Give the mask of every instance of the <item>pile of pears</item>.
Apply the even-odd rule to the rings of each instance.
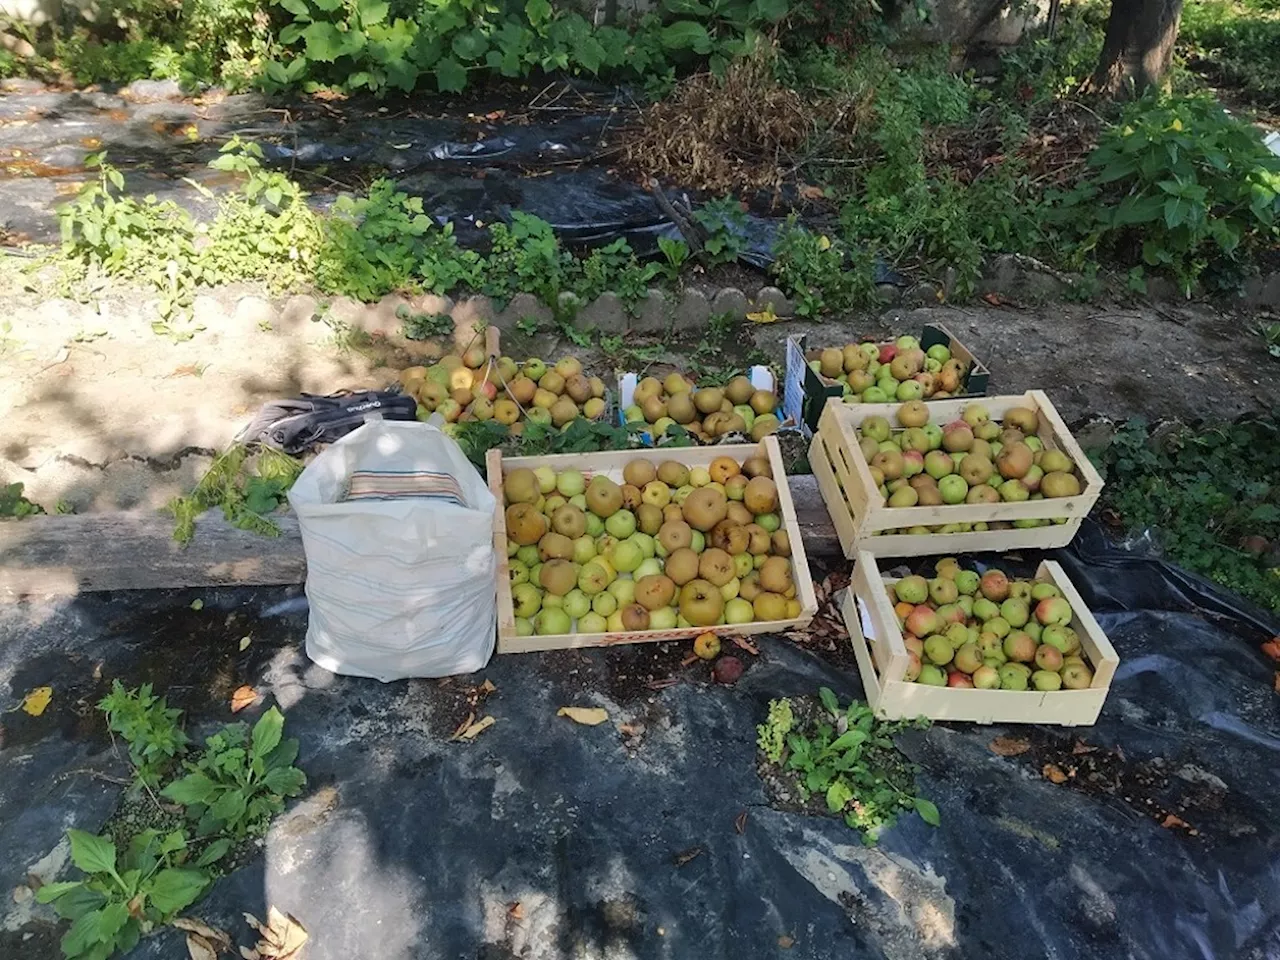
[[[943,399],[962,394],[969,370],[966,362],[952,355],[949,347],[940,343],[923,350],[916,336],[903,335],[891,343],[879,344],[869,342],[809,351],[806,356],[810,368],[828,380],[841,384],[845,402],[880,403],[926,399]]]
[[[1078,634],[1072,626],[1074,611],[1057,586],[1049,582],[1010,579],[1004,572],[993,568],[982,574],[961,568],[957,560],[948,556],[935,564],[936,578],[929,580],[920,575],[908,576],[887,587],[910,656],[905,680],[933,686],[1047,692],[1086,689],[1093,683],[1093,672],[1084,656]]]
[[[433,365],[407,368],[399,375],[403,389],[418,401],[418,418],[423,420],[438,411],[448,423],[495,420],[508,426],[513,434],[520,435],[525,422],[560,428],[581,417],[598,421],[607,414],[606,387],[601,378],[585,376],[580,360],[566,356],[550,368],[542,359],[532,358],[520,364],[506,355],[491,361],[482,347],[474,346],[460,355],[450,354]]]
[[[1083,489],[1076,463],[1062,451],[1047,447],[1038,435],[1041,426],[1038,410],[1022,407],[1008,408],[1001,422],[994,421],[982,403],[971,403],[963,409],[961,418],[941,426],[931,422],[931,407],[918,399],[904,402],[896,411],[897,429],[883,416],[866,417],[858,427],[859,447],[881,496],[889,507],[936,506],[950,504],[989,504],[1078,496]],[[905,533],[949,533],[992,529],[1027,528],[1066,522],[1066,517],[1055,520],[1039,519],[908,528]]]
[[[632,404],[623,412],[627,423],[648,423],[656,436],[663,436],[671,426],[679,424],[706,444],[733,432],[748,435],[756,442],[778,431],[781,423],[776,415],[777,398],[774,393],[756,388],[746,376],[736,376],[724,388],[708,387],[698,388],[681,374],[673,372],[663,380],[646,376],[635,387]]]
[[[517,468],[504,472],[503,491],[512,599],[517,635],[600,634],[794,620],[802,611],[792,573],[790,538],[780,518],[778,490],[767,458],[755,455],[742,462],[723,455],[706,466],[690,467],[673,459],[656,463],[640,456],[624,465],[619,483],[600,472],[589,476],[577,469]]]

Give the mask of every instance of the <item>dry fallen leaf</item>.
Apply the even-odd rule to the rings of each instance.
[[[744,637],[734,637],[733,642],[736,646],[744,650],[753,655],[759,655],[759,649],[751,641]]]
[[[787,935],[780,935],[777,941],[779,947],[783,949],[789,949],[793,946],[795,942],[793,938]]]
[[[462,733],[466,731],[471,726],[474,721],[474,712],[469,712],[467,716],[459,725],[452,734],[451,739],[455,740],[461,737]]]
[[[1280,635],[1261,645],[1262,652],[1273,660],[1280,661]]]
[[[480,686],[479,691],[485,694],[493,693],[496,689],[495,685],[490,680],[486,679]]]
[[[1166,829],[1177,828],[1187,828],[1191,826],[1186,821],[1171,813],[1168,813],[1160,825]]]
[[[804,185],[799,189],[799,193],[802,198],[812,200],[822,199],[825,195],[825,191],[822,187],[813,185]]]
[[[698,845],[679,852],[674,855],[672,859],[674,864],[680,868],[704,853],[706,848],[701,845]]]
[[[765,310],[746,314],[747,319],[755,323],[760,323],[764,324],[776,322],[780,319],[776,313],[773,303],[768,303]]]
[[[239,650],[243,651],[248,648],[251,643],[251,637],[246,636],[240,639],[239,646]]]
[[[53,691],[51,686],[40,686],[27,693],[22,703],[22,711],[34,717],[41,716],[51,701]]]
[[[467,741],[474,740],[477,736],[496,722],[493,716],[487,716],[470,725],[458,735],[457,739]]]
[[[748,812],[743,810],[734,821],[735,831],[740,835],[745,833],[748,817]]]
[[[254,703],[258,698],[258,696],[252,687],[245,685],[238,688],[233,692],[230,703],[231,713],[237,713]]]
[[[1080,755],[1095,752],[1097,748],[1078,740],[1073,747],[1072,751],[1073,755]]]
[[[608,721],[608,713],[601,708],[561,707],[557,712],[557,716],[567,717],[575,722],[583,725],[594,726]]]
[[[208,943],[217,952],[230,949],[231,943],[230,935],[218,928],[214,928],[197,918],[180,917],[173,920],[172,925],[176,928],[194,934]]]
[[[1280,693],[1280,670],[1274,675],[1273,685],[1273,689],[1278,693]]]
[[[1030,750],[1030,744],[1025,739],[1006,737],[996,737],[989,745],[989,749],[994,753],[1003,757],[1017,756]]]
[[[245,948],[241,948],[242,955],[249,959],[251,952],[262,960],[299,960],[301,949],[307,939],[307,931],[293,916],[281,912],[273,906],[269,908],[267,924],[263,924],[250,914],[244,914],[246,922],[257,930],[262,938],[255,946],[254,951],[246,952]]]
[[[195,933],[188,933],[186,940],[188,952],[191,960],[216,960],[219,952],[217,948],[205,938]]]
[[[508,911],[508,915],[515,920],[519,921],[524,919],[524,911],[521,903],[517,901],[512,903],[509,907]]]
[[[1068,779],[1068,775],[1061,770],[1061,768],[1054,764],[1045,764],[1042,771],[1045,778],[1050,780],[1053,784],[1060,784],[1064,782]]]

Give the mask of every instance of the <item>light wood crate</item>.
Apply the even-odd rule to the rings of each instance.
[[[782,632],[807,626],[817,611],[817,601],[777,438],[768,436],[759,444],[716,445],[681,448],[641,449],[625,451],[512,458],[504,458],[498,448],[487,451],[487,482],[498,502],[493,540],[499,558],[497,575],[498,629],[497,653],[503,654],[633,643],[691,639],[706,632],[729,636]],[[608,633],[517,636],[509,566],[502,486],[504,471],[521,467],[533,469],[545,465],[558,471],[570,467],[579,469],[587,480],[600,473],[620,483],[624,466],[634,459],[649,459],[656,464],[671,459],[690,467],[708,465],[718,457],[727,456],[741,461],[763,454],[769,461],[778,493],[781,528],[789,534],[793,579],[801,606],[800,615],[794,619],[714,626]]]
[[[842,594],[841,609],[858,664],[869,706],[883,719],[908,719],[923,717],[935,720],[964,721],[983,723],[1029,723],[1073,726],[1093,724],[1100,713],[1119,662],[1117,654],[1060,565],[1052,561],[1041,562],[1035,578],[1057,585],[1074,612],[1070,626],[1078,633],[1083,654],[1095,676],[1089,689],[1046,692],[937,687],[904,680],[909,657],[898,621],[886,589],[897,580],[882,577],[874,555],[867,552],[858,553],[850,587]]]
[[[977,402],[987,407],[993,420],[1000,420],[1010,407],[1034,408],[1040,415],[1039,437],[1047,449],[1059,449],[1074,461],[1082,481],[1082,493],[1072,497],[986,504],[963,504],[890,508],[880,494],[858,445],[857,429],[867,417],[883,416],[896,426],[896,412],[900,404],[848,404],[834,400],[827,403],[810,448],[810,464],[847,558],[862,550],[886,557],[1055,548],[1068,545],[1099,497],[1104,483],[1043,391],[1034,390],[1022,395],[936,401],[930,402],[931,422],[942,425],[959,417],[966,406]],[[978,522],[1006,522],[1022,519],[1051,519],[1066,517],[1068,522],[1028,528],[928,534],[880,533],[904,528]]]

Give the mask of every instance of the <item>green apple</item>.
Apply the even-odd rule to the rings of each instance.
[[[556,489],[561,496],[567,498],[584,493],[586,484],[585,479],[579,470],[572,468],[567,468],[557,475]]]
[[[781,527],[781,519],[777,513],[758,514],[755,519],[756,523],[770,533],[776,532]]]
[[[633,579],[638,581],[647,576],[654,575],[661,575],[663,571],[662,563],[657,558],[645,558],[633,573]]]
[[[620,578],[610,583],[607,589],[615,598],[620,608],[624,607],[634,602],[635,581],[628,578]]]
[[[740,597],[735,597],[727,602],[724,610],[726,622],[730,624],[741,624],[751,622],[754,618],[754,610],[751,603]]]
[[[531,583],[526,582],[513,586],[512,593],[514,612],[517,617],[532,618],[538,611],[542,604],[542,592]]]
[[[640,546],[629,540],[622,540],[615,544],[608,556],[615,569],[622,573],[627,573],[635,571],[645,559]]]
[[[517,560],[513,560],[509,562],[509,578],[512,585],[527,582],[529,577],[529,570],[527,566]]]
[[[968,490],[968,486],[965,480],[957,474],[949,474],[938,481],[939,494],[944,502],[948,504],[960,504],[965,500]]]
[[[621,509],[616,512],[606,519],[605,528],[608,534],[620,540],[625,540],[630,537],[636,532],[636,517],[630,510]]]
[[[940,364],[944,364],[951,359],[951,352],[948,346],[940,343],[932,346],[926,351],[926,357],[935,361]]]
[[[540,558],[536,544],[523,546],[517,551],[516,559],[530,568],[539,562]]]
[[[705,548],[705,535],[702,531],[694,530],[692,532],[690,547],[695,553],[701,553]]]
[[[590,536],[585,534],[573,541],[573,561],[581,565],[585,564],[597,556],[595,540]]]
[[[604,521],[600,517],[593,513],[587,512],[585,518],[586,523],[585,528],[585,534],[593,538],[599,538],[605,531]]]
[[[563,609],[544,609],[534,617],[534,630],[539,635],[556,635],[569,633],[572,627],[571,618]]]
[[[615,596],[606,590],[599,593],[592,597],[592,611],[606,618],[615,612],[618,608],[618,602]]]
[[[630,539],[640,547],[645,558],[650,559],[656,555],[656,540],[650,535],[640,532],[636,532],[630,536]]]
[[[572,619],[576,620],[586,615],[591,609],[591,599],[581,589],[574,589],[564,596],[562,605],[565,612]]]
[[[580,634],[588,634],[603,633],[607,631],[607,622],[604,616],[594,612],[589,612],[578,620],[576,632]]]
[[[676,610],[672,607],[662,607],[649,612],[649,630],[668,630],[676,628],[678,619]]]
[[[516,617],[515,622],[516,633],[520,638],[534,635],[534,629],[531,619],[520,617]]]
[[[744,577],[754,569],[754,564],[753,555],[746,553],[734,555],[735,575],[740,578]]]
[[[551,467],[543,465],[534,470],[535,477],[537,478],[541,493],[545,495],[552,493],[556,488],[556,473]]]
[[[643,411],[639,406],[634,405],[627,407],[624,411],[624,418],[627,423],[644,423],[645,419]]]
[[[941,447],[943,432],[941,426],[933,423],[929,423],[924,425],[923,429],[928,437],[930,450],[936,450]]]

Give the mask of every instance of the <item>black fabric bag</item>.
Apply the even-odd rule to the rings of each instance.
[[[415,420],[417,402],[413,397],[390,391],[364,391],[360,392],[322,396],[303,394],[298,398],[275,401],[266,404],[236,439],[241,443],[262,443],[292,455],[299,455],[318,445],[336,441],[372,418],[395,420]]]

